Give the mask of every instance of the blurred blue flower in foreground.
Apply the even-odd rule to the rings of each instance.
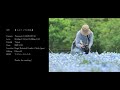
[[[99,54],[96,52],[93,53],[80,55],[75,54],[77,55],[73,55],[66,53],[49,53],[49,72],[120,72],[120,54],[118,53],[107,52],[105,53]]]

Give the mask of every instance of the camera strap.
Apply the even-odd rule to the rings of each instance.
[[[89,46],[90,40],[89,35],[87,35],[88,43]]]

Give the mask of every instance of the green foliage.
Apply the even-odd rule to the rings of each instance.
[[[91,30],[93,31],[94,35],[94,43],[92,47],[92,51],[99,51],[97,52],[101,53],[105,51],[110,52],[120,52],[120,22],[120,18],[49,18],[49,47],[53,52],[65,51],[67,50],[70,51],[72,42],[75,38],[77,31],[81,29],[81,27],[83,24],[87,24],[89,25]]]
[[[82,64],[88,64],[90,62],[87,60],[82,60],[84,61],[80,63]]]

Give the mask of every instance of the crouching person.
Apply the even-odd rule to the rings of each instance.
[[[80,30],[77,32],[76,37],[72,44],[71,49],[71,54],[77,54],[75,53],[80,54],[86,53],[87,54],[90,52],[91,48],[91,47],[93,44],[93,36],[94,36],[92,31],[90,30],[88,24],[87,26],[86,24],[82,26],[81,30]]]

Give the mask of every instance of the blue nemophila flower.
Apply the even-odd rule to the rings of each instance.
[[[77,54],[73,55],[66,53],[49,53],[49,72],[119,72],[120,70],[120,55],[119,53],[105,52],[101,53],[103,54],[99,54],[96,52],[92,52],[94,53],[86,54],[79,55]]]

